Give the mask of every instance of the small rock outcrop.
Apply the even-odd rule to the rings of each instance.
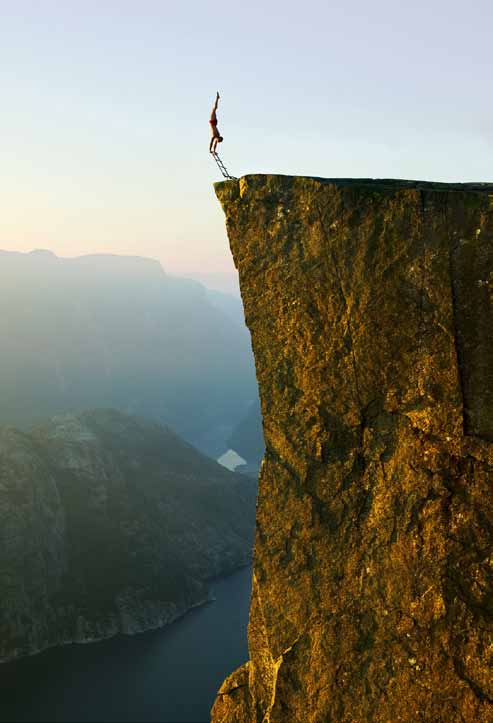
[[[260,477],[249,637],[250,661],[224,681],[212,712],[213,723],[491,723],[493,719],[493,185],[323,179],[257,175],[216,184],[216,193],[224,209],[254,351],[261,400],[266,450]]]
[[[68,642],[86,642],[110,637],[119,633],[131,634],[165,625],[210,598],[207,580],[250,563],[254,529],[256,482],[248,477],[231,473],[184,442],[169,429],[115,411],[99,410],[76,415],[62,415],[28,433],[0,426],[0,662],[40,651],[47,647]]]

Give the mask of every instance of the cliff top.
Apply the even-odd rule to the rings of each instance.
[[[323,184],[331,184],[341,187],[371,187],[376,189],[381,188],[387,190],[391,189],[453,191],[461,191],[484,192],[489,193],[493,192],[493,183],[481,182],[452,183],[428,181],[397,179],[349,178],[325,178],[313,176],[295,176],[279,174],[248,174],[238,179],[216,182],[214,186],[217,194],[226,187],[246,181],[250,184],[264,184],[270,180],[278,179],[289,181],[296,180],[301,181],[308,180],[317,181]]]

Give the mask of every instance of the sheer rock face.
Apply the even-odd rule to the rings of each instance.
[[[216,192],[224,209],[254,351],[260,391],[266,448],[260,479],[249,641],[251,661],[225,682],[213,709],[213,723],[300,723],[493,722],[493,185],[458,185],[389,181],[328,180],[277,176],[250,176],[216,185]]]

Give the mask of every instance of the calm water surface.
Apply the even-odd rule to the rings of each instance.
[[[191,611],[185,617],[164,629],[132,637],[121,637],[95,644],[64,646],[0,667],[0,721],[54,721],[58,722],[99,721],[159,721],[163,723],[205,723],[210,720],[209,712],[218,688],[225,677],[248,658],[246,636],[252,568],[245,568],[230,576],[215,582],[212,586],[217,601]]]

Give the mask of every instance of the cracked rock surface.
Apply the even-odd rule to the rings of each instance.
[[[239,274],[247,324],[251,332],[260,392],[266,448],[260,479],[249,635],[250,661],[224,682],[212,712],[213,723],[493,723],[493,185],[326,179],[257,175],[217,184],[216,193],[224,209],[232,252]]]

